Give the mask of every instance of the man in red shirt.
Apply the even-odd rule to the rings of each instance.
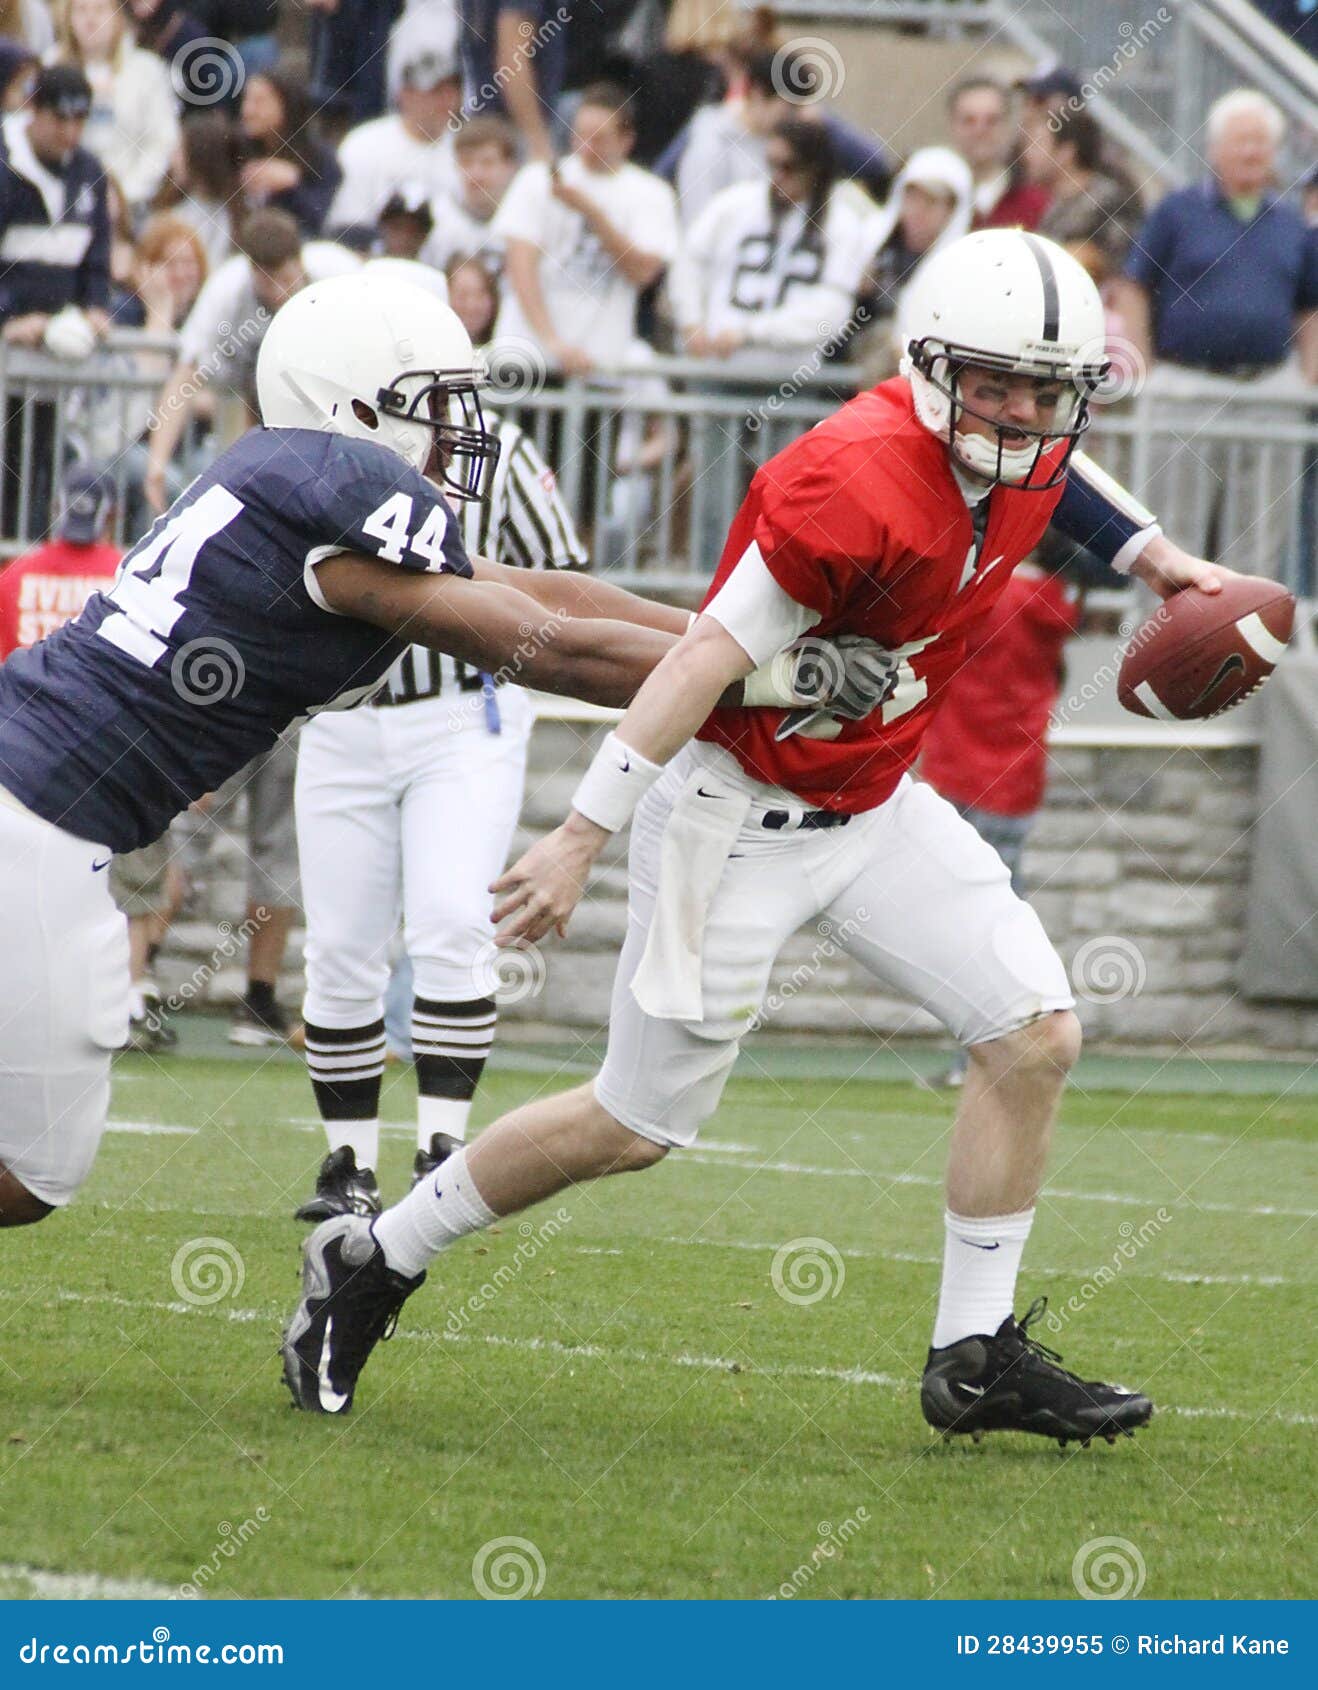
[[[885,984],[929,1007],[972,1054],[949,1153],[943,1284],[920,1400],[927,1421],[945,1431],[1019,1430],[1081,1440],[1133,1431],[1153,1414],[1148,1397],[1068,1373],[1028,1333],[1043,1304],[1015,1319],[1015,1287],[1060,1094],[1080,1044],[1067,977],[1034,912],[1013,893],[1003,862],[943,798],[908,775],[941,693],[961,667],[972,637],[1052,520],[1161,592],[1221,589],[1219,571],[1165,541],[1151,515],[1073,452],[1105,369],[1102,302],[1085,272],[1059,247],[1027,232],[998,230],[964,236],[927,262],[913,298],[904,375],[854,399],[759,470],[733,526],[701,615],[647,680],[575,793],[571,815],[496,883],[501,943],[526,943],[565,927],[603,843],[633,818],[628,932],[615,979],[607,1060],[594,1084],[514,1110],[370,1224],[353,1216],[325,1222],[304,1243],[304,1294],[284,1337],[285,1377],[300,1408],[344,1412],[371,1349],[440,1249],[577,1181],[656,1164],[671,1147],[689,1145],[716,1106],[783,942],[804,922],[825,919],[836,942]],[[729,682],[801,635],[876,641],[887,676],[878,707],[862,718],[716,707]]]
[[[0,661],[16,649],[31,646],[80,614],[90,596],[108,585],[115,577],[122,552],[105,538],[113,505],[112,485],[88,465],[73,465],[64,478],[60,515],[56,527],[56,538],[15,559],[0,575]]]

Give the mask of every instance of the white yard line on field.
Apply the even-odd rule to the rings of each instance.
[[[146,1580],[115,1578],[88,1572],[66,1572],[0,1562],[0,1585],[15,1582],[25,1586],[23,1596],[33,1599],[60,1600],[180,1600],[179,1586],[169,1586]]]
[[[560,1356],[570,1360],[619,1362],[717,1371],[754,1377],[828,1380],[853,1386],[909,1392],[917,1387],[916,1379],[862,1369],[794,1364],[758,1364],[737,1358],[685,1352],[663,1354],[638,1348],[566,1343],[548,1337],[442,1332],[398,1332],[394,1341],[429,1343],[482,1344],[490,1347]],[[273,1328],[288,1311],[248,1307],[230,1309],[181,1303],[129,1299],[114,1294],[59,1291],[54,1303],[108,1304],[149,1313],[214,1316],[237,1323],[268,1322]],[[1158,1407],[1159,1414],[1193,1418],[1216,1418],[1253,1423],[1264,1420],[1290,1426],[1318,1425],[1318,1415],[1288,1413],[1275,1410],[1253,1411],[1188,1405]],[[0,1300],[27,1300],[22,1293],[0,1289]]]

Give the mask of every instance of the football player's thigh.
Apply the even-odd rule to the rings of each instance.
[[[727,863],[707,915],[702,946],[702,1018],[699,1022],[662,1019],[644,1013],[629,988],[646,947],[656,896],[662,819],[652,793],[643,802],[632,824],[627,933],[614,981],[606,1058],[595,1086],[597,1099],[623,1126],[658,1143],[677,1147],[693,1143],[702,1123],[715,1112],[744,1034],[763,1002],[773,963],[790,933],[818,912],[818,901],[805,865],[806,834],[763,842],[744,831]]]
[[[106,867],[109,853],[26,816],[0,806],[0,929],[5,935],[5,960],[0,972],[0,1160],[33,1195],[52,1206],[68,1203],[87,1175],[99,1145],[109,1104],[110,1052],[125,1043],[128,1023],[128,944],[126,923],[109,896]]]
[[[462,1001],[493,995],[500,981],[494,965],[491,883],[505,867],[521,807],[526,765],[526,735],[514,722],[507,731],[494,736],[478,723],[449,729],[447,738],[411,779],[404,797],[402,819],[404,876],[403,897],[406,950],[414,965],[417,995],[441,1001]]]
[[[390,948],[399,920],[401,861],[398,800],[381,753],[376,709],[367,706],[358,711],[330,714],[309,723],[303,731],[295,791],[296,822],[306,926],[305,956],[307,984],[304,1014],[313,1025],[349,1028],[375,1016],[388,980]]]
[[[933,1012],[963,1045],[997,1038],[1047,1011],[1072,1006],[1066,973],[1035,912],[1011,890],[1009,872],[996,851],[932,787],[906,780],[875,818],[872,855],[857,877],[827,910],[838,944],[879,979]]]

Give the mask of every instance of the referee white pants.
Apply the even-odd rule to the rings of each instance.
[[[906,776],[888,801],[837,829],[765,828],[763,814],[776,808],[780,797],[744,776],[726,753],[695,743],[678,756],[638,806],[630,834],[628,931],[614,983],[607,1054],[594,1090],[601,1105],[629,1130],[665,1146],[689,1145],[717,1107],[745,1031],[772,1016],[773,1000],[766,1001],[774,961],[789,936],[809,922],[818,934],[818,960],[805,966],[807,981],[842,950],[891,990],[932,1011],[962,1045],[990,1041],[1073,1002],[1065,971],[1032,908],[1013,893],[1003,860],[943,797]],[[630,988],[655,914],[663,834],[677,796],[696,767],[705,767],[740,790],[751,789],[752,807],[728,856],[705,917],[700,966],[701,1020],[660,1019],[641,1010]],[[792,801],[793,823],[803,811]]]
[[[394,939],[402,922],[406,952],[413,962],[416,996],[442,1003],[494,996],[497,982],[489,884],[504,868],[520,810],[533,709],[519,688],[499,688],[500,734],[489,733],[479,702],[447,696],[380,708],[369,706],[317,716],[303,728],[296,784],[296,821],[306,923],[304,1019],[313,1026],[353,1029],[381,1017]]]
[[[0,1161],[37,1199],[56,1207],[69,1202],[90,1171],[105,1127],[110,1095],[110,1052],[126,1043],[128,1027],[129,985],[127,924],[111,899],[108,883],[111,852],[46,823],[0,791],[0,927],[5,952],[0,967]]]

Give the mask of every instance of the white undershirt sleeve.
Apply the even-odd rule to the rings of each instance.
[[[819,621],[819,613],[793,599],[770,574],[757,544],[751,542],[711,602],[700,613],[717,621],[738,643],[756,666],[763,664]]]

